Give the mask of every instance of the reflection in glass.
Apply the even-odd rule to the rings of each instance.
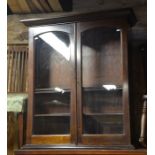
[[[56,87],[53,89],[57,92],[65,93],[64,92],[66,91],[64,89],[57,87]]]
[[[36,97],[34,104],[34,114],[45,114],[62,113],[70,113],[70,93],[71,92],[67,91],[63,93],[54,91],[56,92],[54,93],[39,93],[35,95],[35,99]]]
[[[35,40],[35,52],[36,57],[35,62],[35,70],[36,74],[35,81],[35,87],[38,88],[51,88],[58,87],[66,89],[70,89],[71,73],[71,67],[70,56],[71,52],[70,45],[70,37],[68,33],[59,31],[54,31],[52,32],[44,33],[39,35],[34,38]]]
[[[111,90],[116,90],[117,88],[117,86],[115,85],[103,85],[101,86],[105,88],[105,89],[110,91]]]
[[[44,41],[49,45],[63,56],[69,61],[70,57],[70,53],[69,50],[70,50],[68,46],[53,33],[51,32],[48,33],[46,33],[39,35],[39,39],[40,38]]]

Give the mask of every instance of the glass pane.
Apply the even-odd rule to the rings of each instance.
[[[83,75],[82,79],[83,83],[83,87],[89,87],[91,86],[96,87],[101,86],[104,84],[113,84],[122,85],[122,75],[123,77],[122,70],[122,63],[120,45],[120,32],[117,31],[119,30],[108,28],[94,28],[96,29],[92,29],[85,31],[81,34],[82,36],[82,75]]]
[[[122,121],[123,123],[123,119],[122,115],[118,115],[120,114],[116,115],[83,115],[84,121],[83,119],[84,123],[83,121],[84,127],[84,133],[91,134],[119,134],[123,133],[123,126]]]
[[[65,89],[70,88],[71,69],[70,56],[70,41],[69,34],[64,32],[54,31],[56,32],[50,32],[42,34],[39,35],[34,38],[36,40],[35,41],[36,61],[35,59],[36,66],[35,70],[36,72],[35,76],[36,75],[35,79],[36,79],[35,87],[38,88],[49,88],[54,87],[67,88]]]
[[[45,114],[62,113],[70,113],[70,92],[66,92],[62,93],[54,92],[56,93],[44,93],[46,94],[42,93],[42,94],[39,93],[35,95],[34,110],[34,114]]]
[[[69,134],[70,130],[69,132],[70,127],[69,123],[70,119],[68,116],[52,116],[54,117],[46,116],[38,116],[34,117],[34,130],[33,134]]]
[[[87,88],[83,88],[83,112],[86,113],[121,113],[122,111],[122,88],[119,86],[117,86],[116,89],[108,90],[103,87],[96,87],[98,88],[93,87]]]
[[[120,33],[118,29],[110,28],[106,28],[100,27],[85,31],[81,34],[82,38],[81,40],[82,46],[82,88],[83,120],[83,132],[91,134],[111,134],[118,133],[118,134],[123,132],[123,119],[122,96],[122,81],[123,77],[122,70],[122,59],[120,47]]]
[[[71,54],[70,43],[70,36],[67,32],[53,31],[51,32],[45,33],[38,35],[34,37],[35,43],[35,85],[33,111],[34,116],[33,117],[33,134],[66,134],[70,133],[70,107],[71,85],[71,75],[72,77],[71,69],[72,65],[70,59]]]

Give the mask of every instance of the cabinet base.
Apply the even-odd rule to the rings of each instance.
[[[97,146],[98,145],[91,146],[93,145],[89,146],[91,145],[47,145],[31,144],[25,144],[27,145],[23,145],[22,148],[23,150],[28,149],[28,150],[31,149],[49,149],[54,150],[54,149],[58,150],[57,149],[59,150],[66,149],[64,150],[68,149],[68,150],[72,149],[81,150],[88,149],[92,150],[93,149],[108,150],[133,150],[135,149],[133,145],[107,145],[109,146],[105,145]]]
[[[116,150],[100,149],[20,149],[15,151],[15,155],[76,155],[74,154],[79,155],[93,155],[91,154],[98,155],[147,155],[147,150],[143,149],[139,149],[125,150],[118,150],[114,149]]]

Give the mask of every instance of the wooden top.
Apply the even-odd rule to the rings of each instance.
[[[33,26],[46,25],[50,24],[65,23],[77,22],[94,20],[111,19],[115,19],[120,18],[118,19],[123,19],[127,20],[128,24],[131,26],[135,25],[135,24],[137,21],[136,17],[132,9],[130,8],[125,8],[127,9],[111,10],[106,11],[90,12],[84,12],[76,13],[74,12],[61,14],[56,16],[54,16],[50,18],[41,18],[25,19],[20,21],[25,24],[27,26]]]

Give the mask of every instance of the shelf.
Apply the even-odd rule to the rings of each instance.
[[[83,87],[83,90],[86,91],[100,91],[111,92],[120,91],[124,89],[120,86],[117,86],[117,89],[108,90],[102,87]]]
[[[61,90],[57,90],[54,88],[39,88],[38,90],[38,88],[34,90],[35,95],[36,94],[49,93],[59,93],[63,94],[66,93],[70,93],[70,90],[68,89],[62,89],[62,92]]]
[[[105,116],[118,115],[124,115],[124,113],[86,113],[88,112],[84,113],[86,112],[82,113],[85,115],[92,116],[104,116],[105,114]]]
[[[66,116],[70,116],[70,113],[54,113],[52,114],[35,114],[34,117],[59,117]]]

